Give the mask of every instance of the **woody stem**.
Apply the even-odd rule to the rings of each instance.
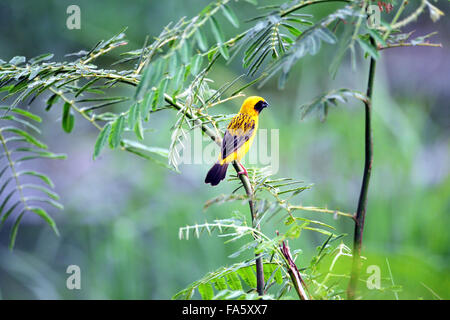
[[[353,260],[351,277],[347,289],[347,294],[349,299],[355,299],[355,292],[360,275],[361,263],[361,251],[367,200],[368,191],[371,172],[373,159],[373,146],[371,125],[372,105],[372,97],[376,64],[376,60],[372,57],[370,61],[368,84],[366,93],[367,99],[365,102],[365,161],[363,177],[357,209],[355,216],[355,226],[353,246]],[[371,36],[370,40],[373,46],[375,46],[375,41]]]

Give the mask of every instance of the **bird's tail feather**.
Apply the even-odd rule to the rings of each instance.
[[[213,167],[209,170],[205,179],[205,183],[211,183],[212,186],[219,185],[220,181],[224,179],[226,175],[228,164],[229,163],[225,163],[221,165],[218,161]]]

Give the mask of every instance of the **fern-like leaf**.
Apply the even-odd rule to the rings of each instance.
[[[357,91],[343,88],[344,89],[339,89],[328,92],[319,96],[309,103],[305,104],[300,107],[301,113],[301,118],[303,119],[309,114],[314,111],[318,112],[321,122],[325,120],[328,114],[329,108],[331,106],[337,106],[338,101],[339,102],[344,104],[348,103],[348,98],[353,98],[359,100],[363,102],[367,102],[368,98],[362,93]]]
[[[53,219],[46,210],[48,204],[58,209],[63,209],[62,205],[58,202],[59,196],[49,188],[55,187],[47,175],[31,170],[18,169],[25,161],[48,158],[53,159],[64,159],[65,155],[51,153],[47,150],[47,146],[35,137],[40,132],[33,122],[41,122],[40,117],[28,111],[2,106],[0,112],[6,113],[0,119],[0,144],[3,152],[0,156],[0,228],[11,218],[16,216],[11,229],[10,240],[10,249],[14,247],[21,220],[26,213],[31,213],[40,217],[58,234],[58,229]]]
[[[256,282],[254,259],[241,262],[228,267],[223,267],[207,274],[201,279],[194,282],[173,296],[172,299],[181,300],[190,300],[197,291],[204,300],[225,300],[248,299],[252,300],[262,298],[253,290],[247,293],[242,289],[245,287],[255,288]],[[272,274],[272,277],[276,283],[282,283],[284,277],[278,263],[268,261],[264,263],[264,272],[268,280]],[[270,295],[264,295],[262,299],[275,299]]]

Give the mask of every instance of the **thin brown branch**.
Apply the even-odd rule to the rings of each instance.
[[[379,45],[378,50],[383,50],[392,48],[405,47],[413,47],[417,46],[426,47],[442,47],[442,44],[440,43],[421,43],[417,44],[407,43],[398,43],[394,44],[389,44],[386,46],[380,46]]]
[[[285,11],[281,12],[280,16],[283,17],[288,15],[291,13],[301,9],[310,5],[318,4],[322,3],[335,2],[345,2],[347,3],[352,1],[348,0],[311,0],[309,1],[304,1],[299,4],[296,5]]]
[[[288,207],[290,211],[291,210],[299,210],[315,212],[327,213],[339,216],[350,218],[354,220],[355,218],[354,214],[347,213],[336,210],[334,210],[323,208],[322,208],[307,206],[293,205]]]
[[[259,229],[259,226],[255,226],[255,222],[257,217],[257,213],[254,207],[254,191],[250,182],[249,178],[245,175],[239,174],[239,178],[245,190],[247,196],[249,200],[249,205],[252,221],[253,227]],[[185,110],[185,114],[188,119],[193,119],[194,123],[200,127],[204,133],[220,146],[222,142],[222,138],[215,133],[210,127],[204,124],[192,114],[190,110]],[[256,267],[257,287],[257,291],[260,296],[264,295],[264,276],[262,258],[260,254],[256,254],[256,262],[255,260]],[[171,96],[165,94],[165,101],[173,107],[178,110],[183,110],[183,107],[176,102],[172,100]],[[241,168],[237,162],[233,161],[233,166],[236,172],[237,173],[241,171]]]
[[[309,300],[309,298],[305,291],[306,286],[302,279],[301,275],[293,259],[288,245],[286,240],[281,243],[279,247],[284,257],[286,262],[289,275],[294,285],[294,287],[301,301],[302,300]]]
[[[54,89],[55,88],[51,87],[48,89],[60,97],[63,101],[69,104],[72,109],[73,109],[83,117],[90,122],[99,130],[103,129],[102,128],[101,126],[96,123],[95,119],[86,114],[86,113],[78,108],[75,104],[73,100],[69,100],[63,93],[62,91]]]

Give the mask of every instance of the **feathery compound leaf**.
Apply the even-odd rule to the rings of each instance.
[[[264,81],[266,81],[278,71],[281,70],[282,72],[279,83],[279,87],[283,88],[289,72],[297,61],[308,54],[313,55],[317,54],[321,46],[321,41],[327,42],[331,44],[335,43],[335,39],[328,29],[319,26],[315,26],[302,33],[295,43],[291,46],[288,52],[269,69],[269,77]]]
[[[0,145],[3,149],[7,165],[1,169],[0,174],[1,179],[0,194],[4,193],[8,186],[8,193],[4,196],[0,205],[0,217],[1,215],[0,228],[15,213],[17,213],[17,217],[11,229],[10,244],[11,250],[15,244],[20,223],[25,213],[31,212],[37,215],[50,225],[57,235],[58,233],[55,223],[48,213],[42,208],[34,204],[37,203],[44,203],[49,204],[59,209],[63,208],[61,204],[55,201],[59,198],[58,195],[47,187],[37,184],[32,178],[29,183],[23,184],[21,180],[24,176],[31,177],[35,177],[49,186],[53,188],[53,183],[47,175],[34,171],[29,170],[17,171],[18,164],[23,166],[25,161],[37,159],[65,159],[64,155],[57,154],[47,151],[47,146],[25,131],[19,128],[9,125],[5,127],[3,125],[5,121],[9,121],[15,125],[24,125],[39,134],[39,129],[30,123],[30,121],[40,122],[41,118],[29,112],[13,107],[10,111],[18,115],[16,116],[9,115],[0,118]],[[38,190],[38,196],[35,195]]]
[[[345,19],[349,16],[361,16],[359,10],[355,10],[351,4],[327,16],[320,21],[309,28],[302,32],[291,45],[286,37],[280,36],[281,39],[286,41],[287,50],[280,50],[283,54],[266,69],[267,77],[260,83],[259,87],[261,87],[271,78],[277,73],[281,72],[279,79],[279,87],[283,88],[288,76],[289,72],[293,67],[297,61],[307,55],[315,55],[320,49],[322,42],[333,44],[336,43],[336,36],[327,28],[331,23],[338,19]],[[286,22],[286,21],[295,22],[295,17],[293,20],[289,15],[281,20],[282,26],[295,35],[299,33],[299,29]],[[270,19],[276,21],[277,15],[270,15],[268,21],[263,22],[259,22],[260,26],[260,30],[267,30],[268,26],[273,23]],[[286,5],[280,12],[288,12],[291,5]],[[261,64],[258,60],[255,68],[257,69]],[[293,2],[293,7],[297,2]],[[298,24],[304,24],[303,22]],[[258,40],[256,43],[260,43]]]
[[[340,89],[336,90],[333,90],[318,97],[309,103],[305,104],[300,107],[301,113],[301,118],[303,119],[309,114],[313,111],[318,111],[321,121],[324,121],[326,118],[329,106],[336,106],[338,102],[343,103],[347,103],[347,98],[354,98],[363,102],[367,101],[367,97],[362,93],[354,90],[344,89]]]
[[[254,260],[250,260],[234,264],[228,267],[223,267],[207,274],[201,279],[192,283],[185,289],[179,292],[172,297],[172,299],[191,299],[196,290],[200,293],[203,299],[213,299],[211,296],[211,292],[213,292],[213,286],[218,292],[214,299],[236,299],[241,296],[245,296],[245,292],[243,292],[243,285],[239,277],[240,275],[244,282],[253,288],[256,286],[256,280],[250,275],[253,273],[254,265]],[[265,265],[273,266],[265,269],[271,271],[276,269],[278,265],[276,263],[266,262]],[[250,297],[249,295],[247,298],[257,299],[259,297],[255,294]],[[272,298],[269,296],[264,296],[264,298]],[[229,287],[232,291],[228,290]]]
[[[248,74],[253,75],[260,69],[266,59],[271,56],[273,60],[281,59],[289,49],[293,43],[295,43],[294,39],[302,35],[303,31],[299,27],[304,27],[304,25],[312,25],[310,21],[300,18],[289,16],[282,16],[276,12],[272,12],[264,17],[266,20],[259,21],[254,27],[247,31],[245,36],[240,39],[236,47],[233,58],[242,47],[250,43],[245,53],[244,62],[243,67],[249,69]],[[287,34],[288,32],[292,37]]]

